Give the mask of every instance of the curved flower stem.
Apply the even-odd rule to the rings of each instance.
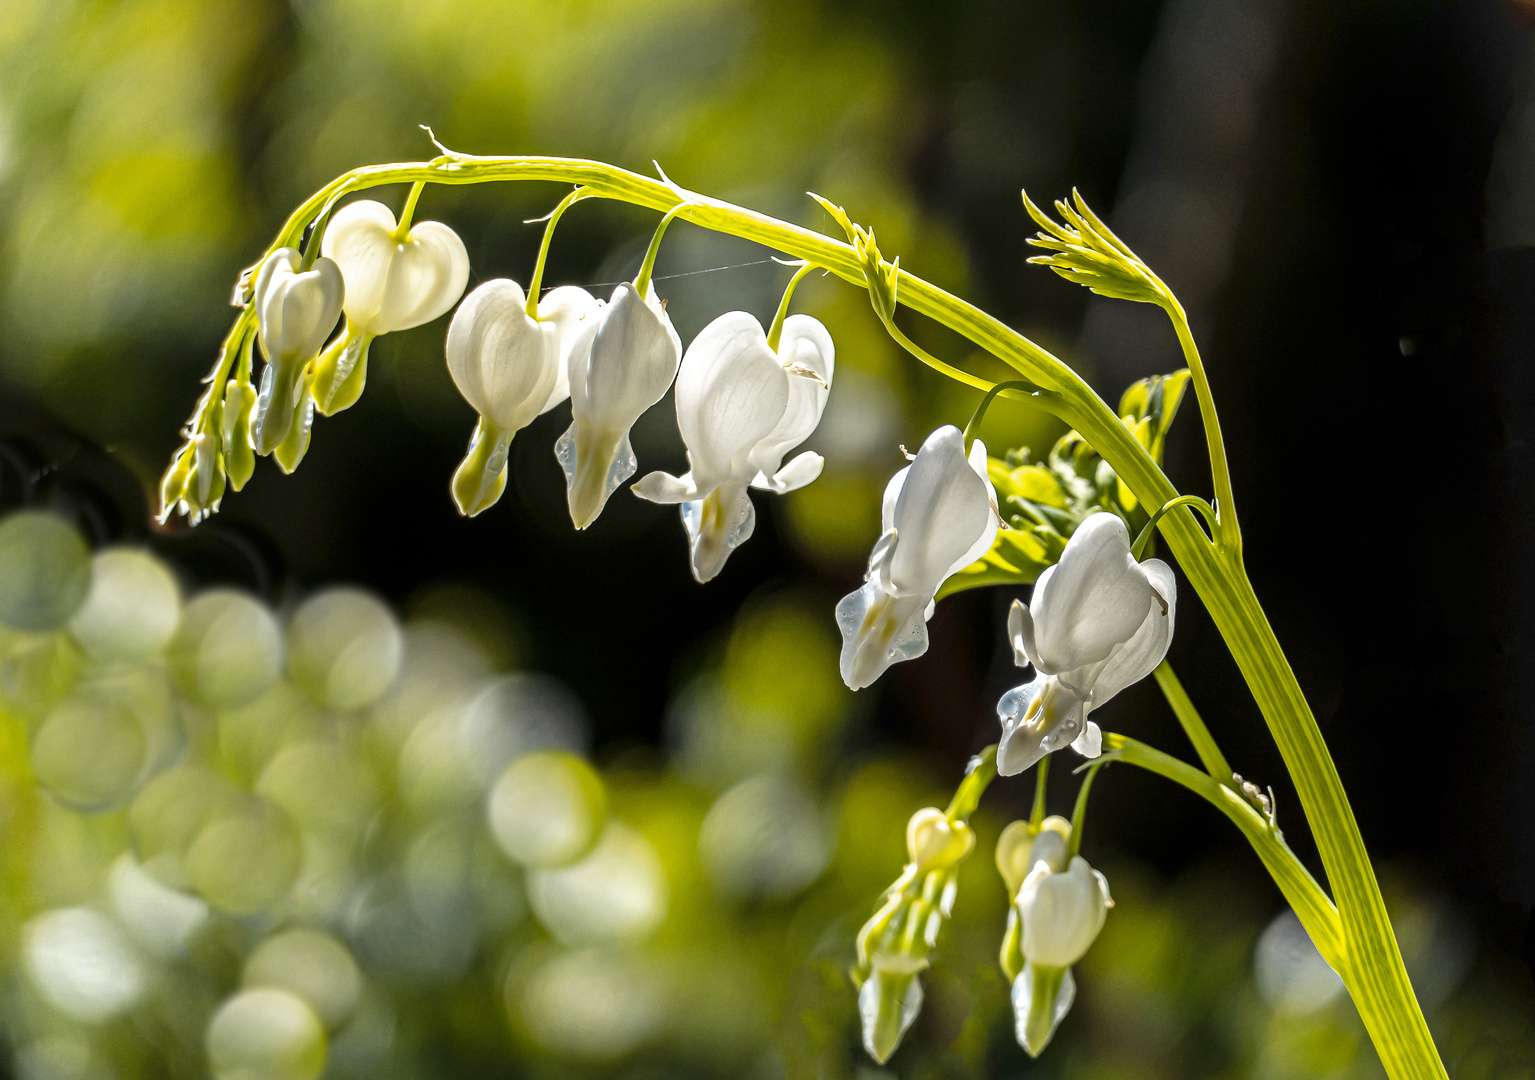
[[[780,343],[783,326],[788,314],[793,296],[800,282],[816,267],[809,261],[799,267],[791,278],[785,289],[766,337],[767,348],[776,352]]]
[[[547,222],[527,293],[527,314],[532,318],[537,319],[537,310],[547,258],[551,247],[554,232],[565,211],[576,202],[592,196],[592,192],[587,187],[577,187],[560,202],[545,218]]]
[[[650,284],[654,267],[664,235],[671,222],[688,207],[688,203],[683,202],[667,211],[656,228],[640,269],[634,281],[635,289],[644,297]]]
[[[409,238],[415,210],[425,186],[426,181],[417,181],[412,185],[392,236],[393,241],[397,244],[405,242]]]
[[[1180,506],[1188,506],[1200,512],[1209,525],[1212,533],[1218,535],[1219,529],[1217,511],[1201,497],[1190,495],[1183,495],[1168,502],[1155,512],[1131,545],[1131,554],[1136,560],[1140,559],[1153,534],[1153,530],[1164,515]]]
[[[1185,505],[1167,514],[1158,526],[1190,582],[1205,603],[1253,693],[1295,783],[1335,895],[1346,949],[1340,971],[1392,1080],[1436,1080],[1446,1075],[1411,987],[1358,826],[1316,721],[1247,578],[1212,400],[1187,324],[1173,307],[1173,322],[1188,355],[1207,431],[1223,525],[1219,544],[1212,544]],[[346,194],[384,184],[422,181],[451,184],[530,180],[589,186],[595,194],[664,212],[686,203],[690,223],[765,245],[821,266],[858,287],[868,288],[865,268],[848,242],[690,191],[685,199],[669,184],[596,161],[547,157],[484,157],[447,153],[430,161],[370,166],[344,174],[314,194],[292,214],[268,251],[240,278],[236,304],[248,303],[254,272],[275,248],[294,245],[311,221]],[[899,302],[955,331],[1052,394],[1048,407],[1097,449],[1142,505],[1161,507],[1181,494],[1108,404],[1069,366],[1001,321],[902,268],[896,274]],[[212,385],[221,386],[232,358],[254,322],[247,310],[233,329],[212,372]],[[985,391],[995,384],[914,350],[914,355],[961,382]],[[195,429],[208,412],[212,397],[205,393],[190,424]]]
[[[1244,833],[1327,963],[1341,973],[1347,969],[1347,952],[1339,913],[1328,896],[1284,842],[1282,834],[1237,793],[1184,762],[1140,742],[1118,734],[1104,732],[1105,757],[1152,771],[1194,792],[1222,812]]]
[[[1234,773],[1168,662],[1164,659],[1153,672],[1157,683],[1206,769],[1213,779],[1224,785],[1231,784]]]
[[[998,383],[992,386],[985,394],[973,413],[963,432],[963,436],[966,453],[968,453],[987,411],[995,398],[1008,390],[1014,390],[1024,394],[1033,395],[1045,392],[1031,382],[1018,380]]]

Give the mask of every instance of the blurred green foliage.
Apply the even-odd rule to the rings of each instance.
[[[64,521],[30,510],[0,522],[0,789],[0,1015],[19,1075],[60,1080],[153,1076],[312,1080],[318,1076],[592,1075],[877,1076],[859,1048],[852,982],[853,932],[906,857],[901,826],[915,809],[947,799],[928,769],[906,759],[853,751],[845,736],[858,716],[836,673],[826,620],[793,591],[759,597],[675,697],[668,753],[620,752],[595,773],[581,758],[586,736],[580,700],[548,676],[498,672],[489,658],[509,648],[483,636],[494,620],[418,617],[401,625],[387,607],[355,588],[328,588],[279,613],[238,591],[212,588],[183,601],[174,568],[134,548],[87,549]],[[1272,922],[1256,868],[1200,868],[1171,885],[1122,860],[1105,864],[1118,904],[1079,972],[1082,1000],[1037,1068],[1060,1077],[1372,1077],[1380,1071],[1346,996],[1288,912]],[[1005,822],[986,806],[973,819],[981,855],[960,865],[958,901],[927,973],[924,1011],[890,1068],[903,1077],[993,1076],[1022,1066],[997,955],[1007,898],[988,854]],[[1527,1076],[1535,1042],[1517,1020],[1529,994],[1494,965],[1478,967],[1462,923],[1433,895],[1404,883],[1395,890],[1399,932],[1457,1076]]]

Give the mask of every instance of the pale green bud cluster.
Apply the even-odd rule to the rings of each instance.
[[[1042,231],[1028,243],[1046,250],[1049,254],[1030,258],[1031,263],[1048,266],[1062,277],[1103,296],[1162,305],[1173,302],[1171,294],[1145,263],[1108,228],[1087,205],[1079,192],[1073,191],[1071,203],[1058,199],[1054,205],[1064,222],[1057,222],[1042,211],[1023,193],[1023,205]]]

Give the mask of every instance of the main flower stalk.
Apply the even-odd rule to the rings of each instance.
[[[1313,831],[1336,902],[1341,940],[1329,957],[1342,975],[1389,1075],[1396,1080],[1428,1080],[1446,1075],[1411,987],[1355,817],[1316,721],[1247,578],[1239,541],[1213,545],[1187,506],[1179,506],[1158,521],[1161,533],[1226,640],[1279,747]],[[532,156],[483,157],[446,152],[430,161],[370,166],[346,173],[318,191],[293,213],[266,253],[241,277],[234,300],[245,308],[256,271],[278,248],[297,247],[310,223],[326,217],[344,195],[383,185],[433,183],[456,185],[503,181],[540,181],[581,186],[590,194],[670,213],[699,227],[751,240],[819,266],[859,287],[869,288],[868,269],[851,244],[796,225],[596,161]],[[878,262],[879,287],[910,310],[941,323],[1014,368],[1027,381],[1049,392],[1050,409],[1077,431],[1103,456],[1144,507],[1161,507],[1180,495],[1152,457],[1090,386],[1058,358],[993,317],[892,263]],[[214,429],[226,379],[256,321],[248,306],[227,336],[186,435]],[[994,383],[943,364],[944,373],[982,391]],[[1185,351],[1194,348],[1186,324],[1170,311]],[[1196,369],[1202,406],[1210,399],[1201,366]],[[1218,431],[1210,432],[1213,456],[1224,462]],[[1029,397],[1022,390],[1006,390],[1005,397]]]

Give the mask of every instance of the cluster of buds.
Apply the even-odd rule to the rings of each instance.
[[[857,935],[857,962],[852,974],[857,988],[864,1049],[882,1064],[893,1054],[920,1011],[923,995],[919,974],[928,967],[943,924],[950,916],[957,891],[957,866],[974,850],[975,836],[966,822],[933,806],[915,812],[907,826],[908,861],[900,877],[886,890],[879,908]]]
[[[1017,1041],[1032,1056],[1039,1056],[1075,1000],[1075,982],[1071,970],[1093,944],[1113,903],[1105,877],[1071,850],[1072,823],[1054,815],[1039,822],[1015,821],[1003,831],[996,849],[996,863],[1011,898],[1006,931],[1000,953],[1000,964],[1011,982]]]
[[[217,509],[227,486],[239,491],[253,474],[255,455],[271,455],[286,473],[295,470],[307,451],[315,414],[330,416],[354,404],[363,390],[370,342],[380,335],[421,325],[442,315],[461,297],[468,279],[469,259],[462,241],[446,224],[395,220],[393,213],[380,203],[364,199],[341,208],[327,224],[317,254],[283,247],[268,255],[256,276],[249,301],[256,333],[243,318],[231,345],[240,355],[232,377],[209,392],[161,484],[161,521],[177,510],[195,522]],[[265,362],[259,391],[252,385],[252,342],[258,343]],[[327,346],[325,342],[344,313],[344,329]]]

